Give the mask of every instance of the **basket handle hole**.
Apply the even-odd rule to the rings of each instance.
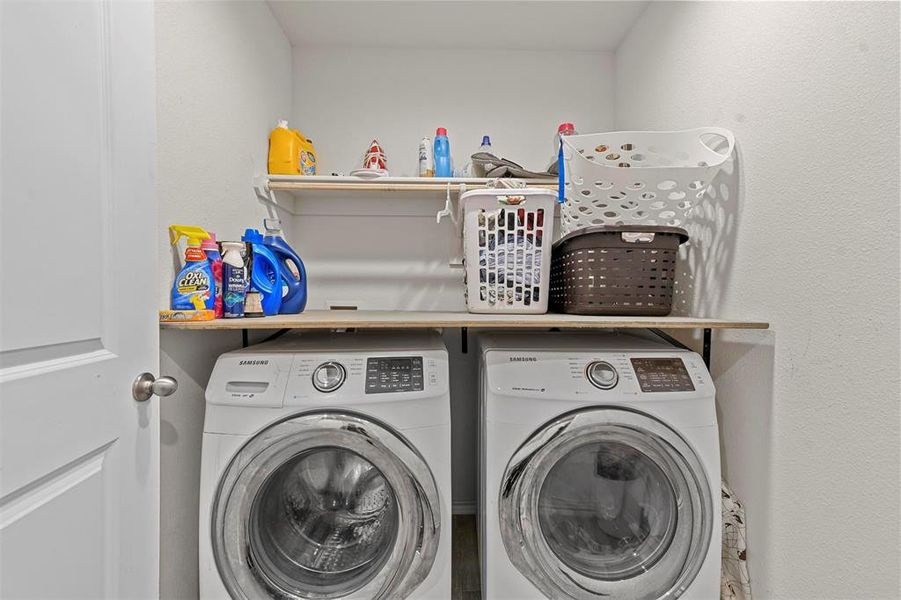
[[[729,140],[724,136],[716,133],[706,132],[699,136],[700,142],[709,150],[717,154],[724,156],[728,155],[729,145]]]

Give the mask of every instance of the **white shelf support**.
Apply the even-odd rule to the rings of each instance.
[[[268,231],[273,231],[282,232],[280,219],[278,211],[283,210],[288,213],[297,216],[293,210],[279,204],[274,191],[269,188],[269,177],[257,175],[253,179],[252,186],[255,194],[262,204],[266,207],[268,218],[264,220],[264,228]]]
[[[463,253],[464,253],[462,236],[463,230],[463,220],[461,212],[460,200],[462,196],[466,191],[466,183],[460,183],[456,185],[456,195],[452,194],[454,184],[447,182],[445,190],[446,194],[445,207],[436,214],[436,222],[440,224],[444,217],[448,217],[454,228],[454,244],[449,261],[449,266],[456,268],[463,268]]]

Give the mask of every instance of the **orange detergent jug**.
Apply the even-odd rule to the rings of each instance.
[[[311,141],[303,136],[296,130],[288,128],[287,121],[281,119],[270,135],[268,165],[269,174],[288,175],[316,175],[316,158],[314,149]]]

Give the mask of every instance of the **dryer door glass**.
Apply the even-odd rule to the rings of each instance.
[[[636,599],[675,598],[682,594],[698,573],[706,557],[713,527],[713,497],[703,465],[687,443],[668,426],[648,415],[625,409],[607,407],[587,409],[565,415],[540,428],[518,449],[508,465],[499,492],[499,517],[503,542],[510,560],[545,596],[595,600],[599,596]]]
[[[284,600],[358,598],[384,599],[405,598],[428,576],[435,559],[441,532],[438,490],[430,469],[416,449],[397,432],[362,415],[348,412],[303,413],[276,423],[256,434],[236,453],[222,476],[212,509],[211,535],[214,558],[223,583],[233,599],[279,598]]]
[[[379,572],[391,554],[398,531],[398,507],[393,489],[380,471],[360,455],[341,448],[319,447],[298,454],[276,468],[256,495],[250,514],[250,551],[263,576],[277,588],[340,595],[359,589]]]

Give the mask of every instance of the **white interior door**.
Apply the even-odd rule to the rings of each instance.
[[[0,506],[0,598],[148,598],[158,596],[159,510],[158,401],[135,402],[130,388],[137,374],[158,368],[156,242],[157,226],[154,182],[155,96],[152,4],[108,1],[49,2],[39,1],[0,1],[0,187],[0,264]]]

